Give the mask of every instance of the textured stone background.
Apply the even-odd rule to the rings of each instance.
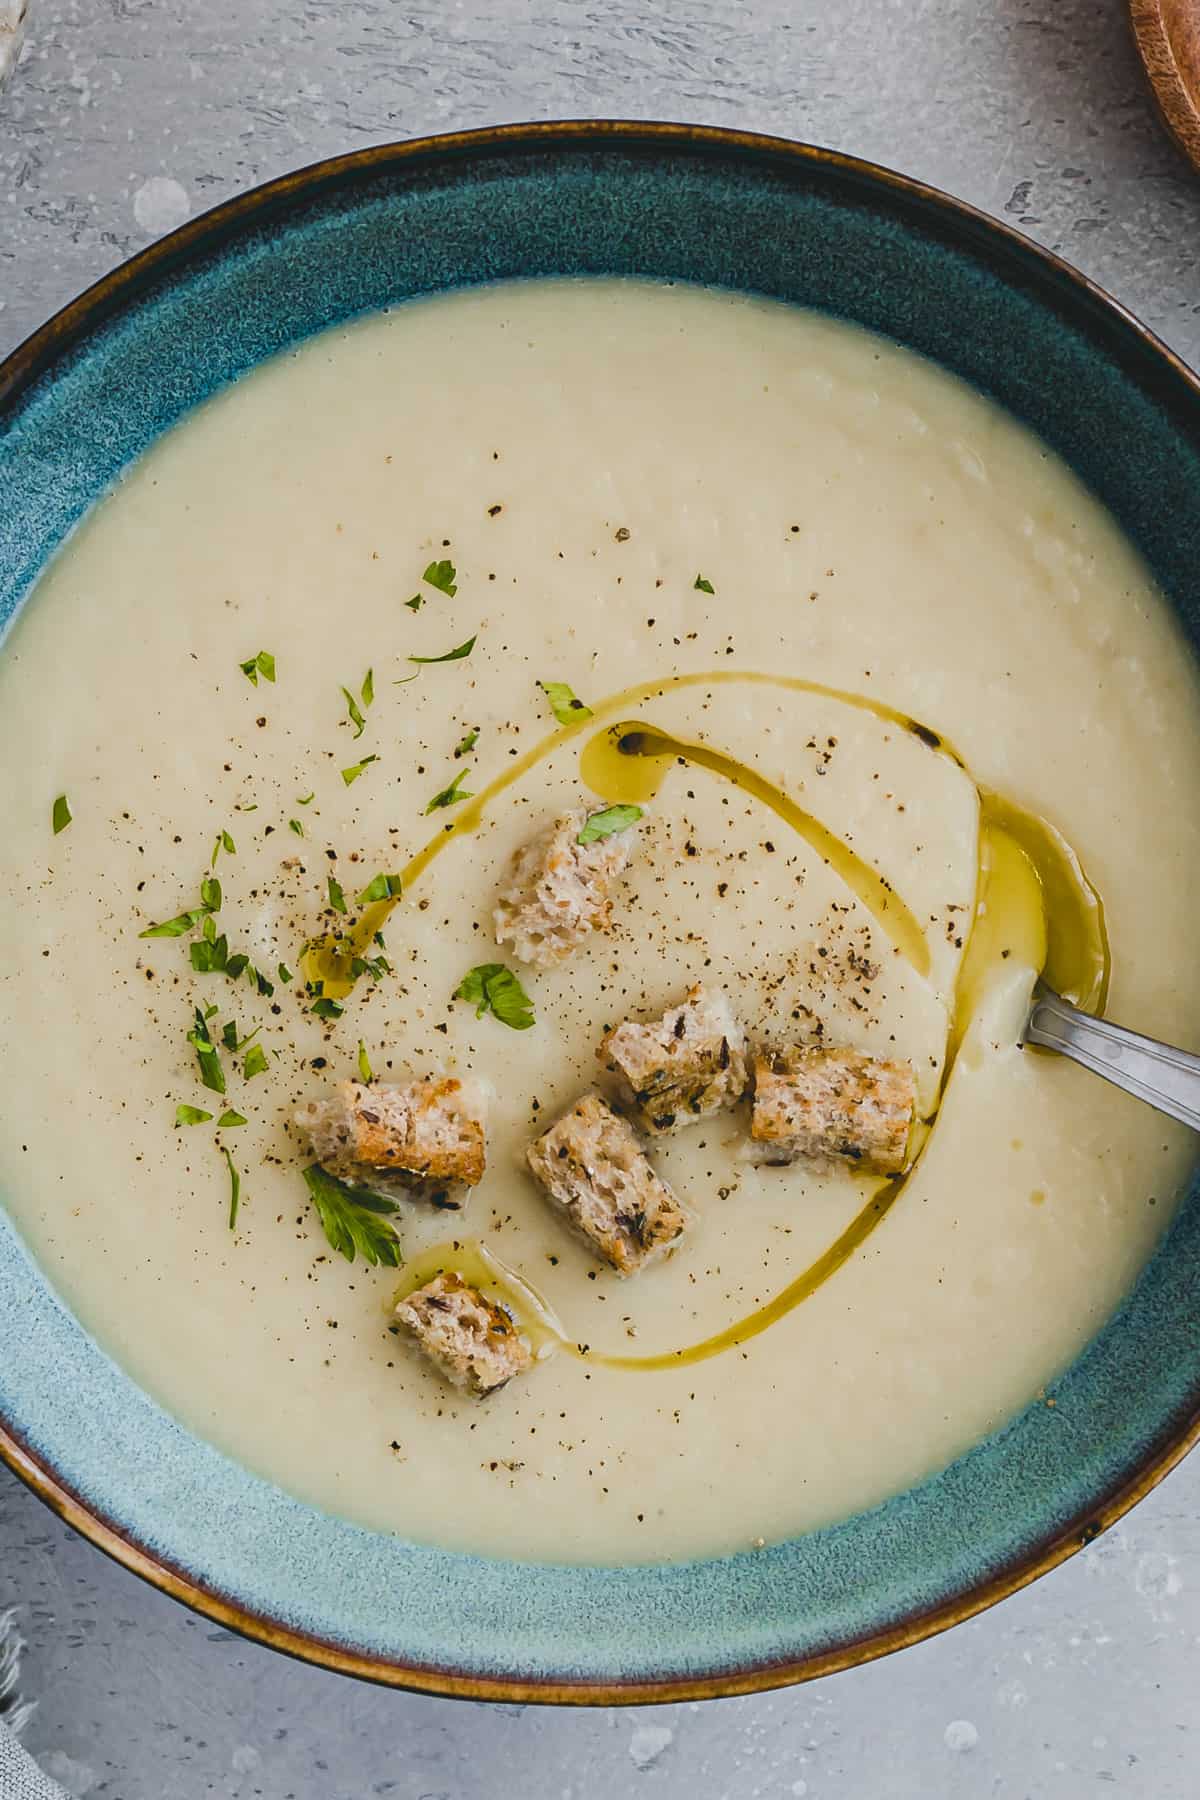
[[[1117,0],[752,0],[494,0],[33,0],[25,59],[0,107],[0,353],[102,271],[186,217],[243,187],[329,153],[395,137],[527,117],[622,114],[746,125],[835,145],[910,171],[1008,219],[1085,268],[1194,361],[1200,360],[1200,186],[1156,130]],[[103,1561],[0,1472],[0,1602],[21,1601],[30,1638],[29,1685],[42,1701],[28,1741],[71,1793],[120,1800],[360,1800],[383,1794],[399,1800],[613,1800],[636,1793],[703,1800],[985,1800],[1196,1799],[1200,1780],[1200,1465],[1194,1458],[1126,1522],[1069,1565],[985,1617],[896,1659],[781,1695],[705,1705],[584,1714],[461,1705],[370,1690],[285,1661],[197,1620]]]

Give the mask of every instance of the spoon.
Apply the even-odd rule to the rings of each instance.
[[[1200,1131],[1200,1057],[1083,1012],[1039,980],[1020,1041],[1058,1051],[1127,1092],[1195,1130]]]

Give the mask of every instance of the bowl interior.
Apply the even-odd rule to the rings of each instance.
[[[0,369],[0,621],[10,621],[47,558],[123,467],[187,410],[264,358],[348,316],[458,285],[543,275],[632,274],[757,291],[854,320],[932,357],[1008,407],[1074,466],[1136,541],[1195,642],[1200,399],[1188,376],[1110,305],[1032,247],[920,189],[829,154],[683,129],[538,128],[373,152],[276,185],[192,224],[86,299]],[[242,1628],[340,1667],[449,1692],[594,1699],[734,1691],[833,1667],[905,1641],[983,1604],[1085,1540],[1178,1455],[1200,1406],[1200,1355],[1189,1272],[1200,1255],[1200,1205],[1192,1194],[1124,1307],[1053,1390],[1058,1406],[1035,1405],[934,1479],[872,1511],[766,1551],[662,1568],[531,1567],[417,1547],[322,1516],[241,1469],[184,1431],[121,1374],[60,1305],[1,1214],[0,1449],[85,1530],[163,1585]]]

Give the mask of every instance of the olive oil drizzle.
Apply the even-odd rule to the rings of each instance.
[[[972,919],[949,1010],[947,1045],[934,1102],[914,1124],[905,1172],[875,1185],[859,1210],[825,1252],[768,1301],[721,1331],[686,1347],[643,1356],[611,1355],[572,1341],[534,1287],[473,1237],[434,1247],[407,1264],[398,1299],[450,1267],[510,1311],[538,1356],[557,1345],[576,1357],[613,1369],[651,1371],[691,1365],[747,1342],[809,1298],[857,1252],[891,1211],[920,1165],[961,1049],[988,990],[989,975],[1011,954],[1046,977],[1054,988],[1086,1009],[1104,1010],[1111,962],[1102,902],[1070,845],[1050,822],[975,784],[979,800],[978,871]],[[642,802],[654,798],[671,767],[681,762],[707,769],[767,806],[822,856],[879,922],[918,974],[929,974],[929,946],[912,912],[880,874],[832,831],[754,769],[706,744],[676,738],[644,720],[626,720],[593,732],[580,757],[580,778],[604,800]],[[962,756],[940,734],[885,702],[797,677],[727,670],[671,677],[620,691],[591,708],[594,721],[680,689],[735,684],[762,685],[834,699],[905,730],[970,775]],[[484,789],[411,859],[401,875],[406,893],[453,837],[475,831],[497,797],[589,723],[585,720],[547,734]],[[398,902],[398,896],[370,904],[341,943],[311,945],[305,953],[305,974],[334,996],[351,991],[350,957],[363,954]]]

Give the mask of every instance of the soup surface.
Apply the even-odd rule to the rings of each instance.
[[[980,971],[962,980],[980,865],[980,792],[1040,816],[1065,835],[1103,899],[1112,951],[1110,1016],[1185,1043],[1200,1008],[1193,897],[1200,884],[1200,718],[1192,662],[1131,548],[1069,473],[1005,414],[907,352],[832,321],[740,297],[620,281],[515,285],[416,304],[324,335],[239,382],[159,443],[95,511],[50,568],[0,661],[0,761],[26,773],[8,795],[0,1178],[18,1227],[74,1311],[137,1380],[200,1435],[317,1506],[423,1541],[541,1559],[646,1561],[742,1549],[844,1516],[927,1476],[1036,1396],[1109,1315],[1153,1246],[1191,1164],[1190,1136],[1076,1068],[1015,1045],[1040,946],[1032,912],[996,908]],[[744,1161],[745,1119],[727,1112],[655,1147],[656,1164],[699,1217],[669,1260],[623,1283],[565,1233],[520,1166],[522,1146],[597,1078],[599,1036],[625,1017],[655,1017],[697,979],[725,989],[750,1030],[778,1042],[812,1037],[913,1062],[932,1133],[910,1178],[870,1215],[878,1181]],[[387,1328],[398,1272],[335,1255],[309,1202],[293,1110],[356,1072],[359,1041],[376,1077],[471,1070],[493,1086],[488,1171],[462,1220],[413,1205],[396,1221],[406,1259],[468,1233],[534,1284],[572,1343],[483,1403],[461,1398]],[[607,727],[630,720],[726,758],[663,763],[608,934],[551,972],[520,970],[536,1022],[520,1032],[451,996],[472,966],[499,960],[490,914],[507,858],[556,808],[621,798]],[[439,841],[382,928],[387,969],[358,979],[339,1017],[316,1017],[299,972],[305,943],[339,924],[331,878],[348,898]],[[220,933],[275,985],[271,995],[191,964],[203,916],[170,939],[138,934],[190,909],[215,875]],[[631,1365],[699,1343],[768,1305],[865,1217],[860,1243],[808,1297],[718,1354]],[[882,906],[750,788],[758,782],[802,809],[888,883]],[[189,1030],[209,1006],[227,1092],[205,1088]],[[559,733],[540,681],[567,682],[596,717]],[[73,822],[52,836],[51,803],[63,793]],[[938,1108],[952,1027],[963,1039]],[[179,1105],[213,1116],[177,1126]]]

